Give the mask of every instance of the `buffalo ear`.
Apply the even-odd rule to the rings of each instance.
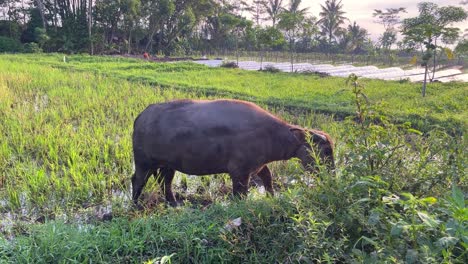
[[[313,142],[322,143],[327,143],[328,141],[328,140],[326,136],[319,133],[314,133],[310,136],[312,136]]]
[[[304,129],[296,127],[291,127],[290,130],[295,138],[301,143],[304,143],[306,141],[306,137]]]

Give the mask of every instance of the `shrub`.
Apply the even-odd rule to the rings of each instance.
[[[220,67],[229,68],[237,68],[239,67],[236,62],[230,61],[228,62],[223,62]]]
[[[308,75],[309,74],[313,75],[317,75],[321,78],[329,77],[331,75],[328,73],[317,71],[306,70],[306,71],[299,72],[299,73]]]
[[[264,67],[263,68],[261,71],[273,73],[277,73],[281,71],[280,70],[272,65],[268,65]]]
[[[21,43],[17,40],[11,38],[0,36],[0,52],[17,52],[21,51],[22,47]]]
[[[39,46],[38,44],[34,42],[29,42],[31,43],[26,43],[24,46],[24,52],[27,53],[41,53],[43,51]]]

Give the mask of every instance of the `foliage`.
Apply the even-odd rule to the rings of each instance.
[[[278,24],[278,27],[286,32],[286,35],[289,42],[289,50],[291,54],[291,72],[295,71],[293,67],[294,60],[295,44],[295,40],[296,36],[301,24],[302,24],[308,9],[309,8],[300,8],[301,0],[291,0],[287,10],[286,8],[281,14],[280,12],[279,16],[280,20]]]
[[[22,33],[21,37],[21,41],[24,43],[32,42],[36,42],[36,36],[35,32],[36,28],[42,28],[43,26],[42,21],[39,10],[36,8],[31,8],[30,13],[30,19],[27,24],[25,29]]]
[[[0,36],[7,37],[17,40],[19,40],[21,35],[21,29],[20,24],[14,21],[12,21],[0,20]]]
[[[39,53],[43,52],[43,51],[38,44],[34,42],[32,42],[24,44],[23,52],[28,53]]]
[[[419,46],[423,50],[422,61],[423,61],[422,66],[425,67],[425,77],[422,90],[422,95],[424,98],[426,91],[426,79],[428,72],[429,62],[432,57],[433,59],[433,74],[435,74],[436,64],[436,53],[437,49],[440,45],[438,41],[449,44],[453,43],[458,37],[460,29],[458,28],[448,26],[455,22],[460,22],[466,20],[468,14],[463,8],[453,6],[439,7],[436,4],[428,2],[423,2],[418,4],[419,14],[417,17],[404,19],[402,25],[402,33],[404,36],[404,42],[413,47]]]
[[[320,19],[317,21],[320,25],[322,33],[326,38],[328,45],[332,45],[333,41],[335,41],[335,37],[339,34],[341,27],[344,23],[347,18],[344,16],[345,12],[343,10],[343,5],[341,0],[326,0],[325,5],[321,5]]]
[[[8,37],[0,36],[0,52],[18,52],[22,50],[22,46],[20,42],[19,41]]]
[[[468,54],[468,39],[463,39],[465,40],[460,41],[457,45],[455,49],[455,51],[457,54],[467,56]]]
[[[381,45],[384,50],[389,50],[392,45],[396,43],[397,30],[395,28],[396,25],[400,23],[400,13],[406,13],[406,8],[401,7],[399,8],[388,8],[384,11],[377,9],[374,10],[373,17],[377,18],[376,22],[384,26],[384,31],[381,37],[379,37],[379,41]]]
[[[368,39],[368,31],[361,27],[355,22],[347,27],[347,31],[343,32],[343,36],[340,43],[344,50],[353,54],[361,52],[364,50],[364,46],[366,42]]]
[[[267,14],[272,23],[272,27],[275,27],[279,18],[279,16],[283,8],[283,0],[267,0],[265,1],[264,2],[264,7]]]
[[[263,71],[273,73],[277,73],[281,72],[280,70],[276,68],[272,65],[268,65],[264,67],[261,71]]]
[[[239,68],[237,63],[235,62],[230,61],[226,62],[223,62],[220,66],[220,67],[227,68]]]
[[[257,35],[258,41],[259,44],[262,49],[278,49],[282,47],[285,43],[286,42],[283,35],[281,33],[277,28],[271,27],[265,27],[267,28],[262,28],[258,29]]]

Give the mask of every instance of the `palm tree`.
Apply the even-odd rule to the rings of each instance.
[[[304,17],[308,10],[308,8],[306,8],[300,9],[299,7],[301,4],[302,0],[291,0],[287,9],[284,10],[288,12],[290,12],[289,13]]]
[[[300,27],[301,23],[303,23],[304,18],[306,15],[308,8],[299,9],[299,7],[302,1],[300,0],[291,0],[288,7],[281,12],[279,16],[280,20],[278,25],[281,29],[285,30],[290,43],[291,65],[291,72],[293,72],[294,66],[293,68],[294,60],[294,52],[295,50],[294,43],[296,36],[296,34]]]
[[[283,0],[269,0],[263,2],[265,9],[266,13],[267,13],[269,18],[272,22],[272,26],[275,27],[278,19],[279,14],[282,12],[283,8],[282,3],[283,5]]]
[[[360,49],[363,45],[367,39],[368,34],[367,30],[361,27],[355,22],[353,23],[354,24],[348,25],[347,29],[350,41],[351,50],[354,51]]]
[[[327,36],[328,42],[330,45],[339,31],[341,25],[348,19],[344,16],[345,12],[341,10],[343,9],[342,1],[332,0],[326,0],[325,5],[321,5],[322,11],[319,13],[320,19],[318,22],[320,24],[321,30],[323,35]]]
[[[359,51],[367,40],[368,33],[367,30],[361,27],[355,22],[352,24],[348,25],[346,34],[345,39],[345,50],[349,51],[351,53],[352,57],[352,63],[354,63],[354,57],[355,53]]]

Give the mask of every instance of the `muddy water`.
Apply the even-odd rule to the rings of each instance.
[[[93,204],[87,205],[81,208],[68,208],[63,211],[60,208],[53,212],[46,212],[47,209],[35,207],[27,204],[26,199],[26,194],[20,194],[20,209],[14,210],[9,210],[10,206],[8,200],[0,200],[0,235],[2,235],[7,239],[13,239],[16,233],[21,232],[21,228],[30,224],[38,224],[43,223],[47,220],[55,220],[62,221],[66,223],[73,223],[82,226],[100,221],[107,221],[112,219],[115,212],[127,212],[132,209],[132,204],[129,191],[113,190],[109,199],[98,204]]]

